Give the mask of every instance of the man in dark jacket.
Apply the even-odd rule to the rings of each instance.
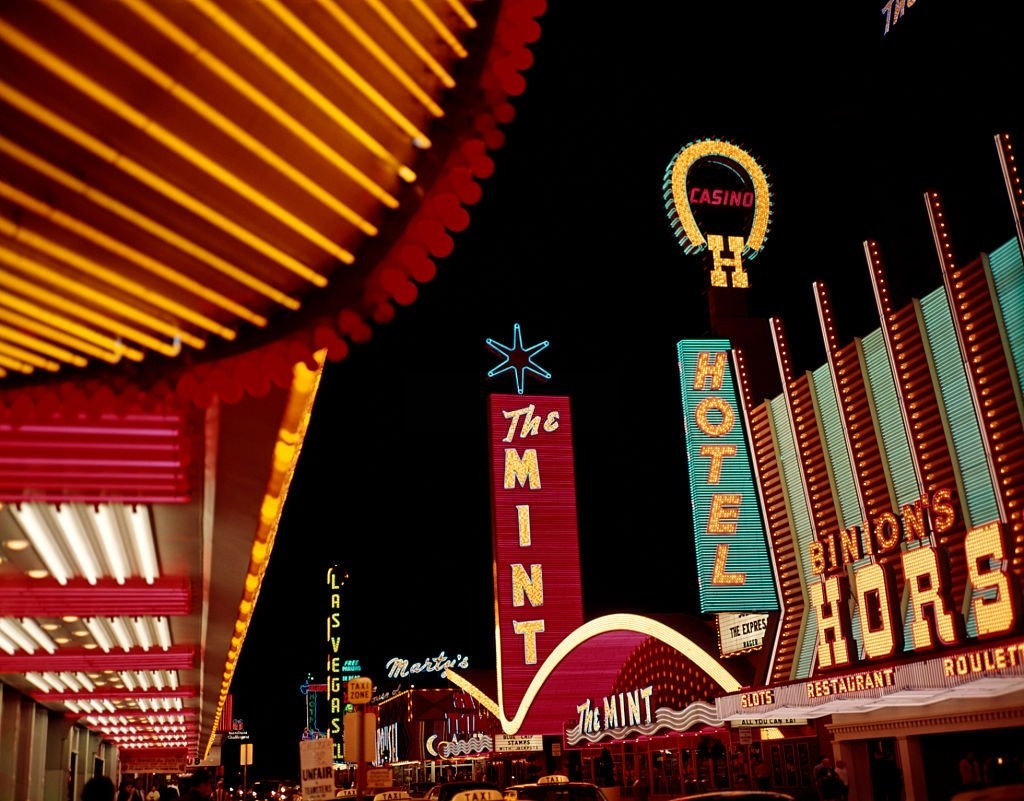
[[[192,774],[189,788],[181,797],[182,801],[209,801],[212,793],[212,784],[213,778],[209,771],[203,768],[200,768]]]

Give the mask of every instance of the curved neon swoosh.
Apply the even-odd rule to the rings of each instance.
[[[509,736],[517,733],[537,696],[557,666],[582,643],[598,635],[614,631],[632,631],[654,637],[679,651],[698,666],[728,693],[741,689],[741,683],[705,651],[691,640],[668,626],[647,617],[629,614],[613,614],[597,618],[582,625],[567,636],[552,652],[538,669],[524,695],[515,716],[510,719],[505,716],[501,699],[502,676],[498,675],[499,701],[495,701],[474,685],[449,667],[446,677],[477,700],[501,722],[503,732]]]

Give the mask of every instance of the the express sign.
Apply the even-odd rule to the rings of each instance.
[[[773,570],[767,547],[730,362],[729,340],[682,340],[677,347],[681,377],[682,400],[692,502],[701,612],[770,612],[779,609]]]
[[[507,714],[515,714],[535,673],[555,648],[583,622],[572,442],[568,398],[560,397],[494,394],[490,398],[490,436],[494,524],[495,583],[502,706]]]

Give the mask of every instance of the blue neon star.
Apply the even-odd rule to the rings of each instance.
[[[487,373],[487,377],[491,378],[508,371],[514,371],[517,391],[520,395],[524,394],[525,373],[530,372],[545,381],[551,379],[551,374],[542,368],[533,361],[534,357],[548,347],[550,342],[546,340],[527,348],[523,346],[520,324],[515,322],[513,342],[511,346],[502,344],[491,338],[485,340],[487,346],[496,354],[503,357],[503,361]]]

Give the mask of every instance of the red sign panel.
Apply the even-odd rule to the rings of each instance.
[[[494,573],[498,646],[499,701],[507,717],[516,715],[531,680],[554,649],[583,622],[571,422],[567,397],[494,394],[490,398],[490,433],[495,569]]]

